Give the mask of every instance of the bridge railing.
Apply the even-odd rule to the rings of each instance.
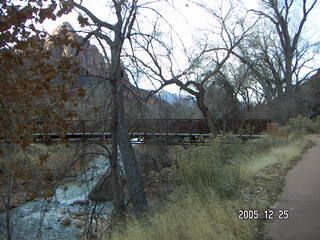
[[[128,127],[129,133],[151,133],[190,134],[206,134],[210,133],[210,129],[205,119],[128,119]],[[63,121],[63,122],[47,120],[35,121],[30,124],[33,133],[43,133],[41,134],[56,133],[110,133],[112,127],[111,120],[108,119],[103,121],[97,120],[81,120]],[[267,124],[272,122],[266,119],[248,119],[246,120],[236,119],[226,121],[218,120],[215,122],[217,130],[228,132],[235,134],[256,134],[267,130]]]

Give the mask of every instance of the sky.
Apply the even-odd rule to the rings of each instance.
[[[162,13],[167,20],[174,26],[176,30],[182,33],[190,32],[190,24],[193,27],[205,24],[207,24],[208,20],[208,16],[201,9],[193,7],[187,0],[179,0],[173,3],[175,9],[168,7],[168,4],[154,4],[149,6],[162,6]],[[108,11],[106,11],[106,1],[102,0],[83,0],[83,5],[89,9],[98,17],[103,20],[109,20]],[[75,28],[78,28],[77,13],[73,12],[63,16],[55,21],[45,22],[45,24],[43,25],[48,32],[52,32],[55,28],[57,26],[66,21],[70,22]],[[255,8],[259,5],[257,0],[245,0],[244,5],[248,8]],[[208,2],[213,2],[209,0]]]
[[[182,36],[184,44],[189,45],[193,44],[193,41],[198,32],[199,28],[203,28],[209,24],[208,15],[204,11],[204,10],[197,7],[192,6],[187,0],[177,0],[173,3],[174,7],[170,7],[165,3],[153,4],[149,5],[161,10],[160,11],[161,13],[166,20],[170,23],[177,33],[177,35]],[[109,11],[106,10],[106,5],[104,0],[83,0],[83,5],[92,11],[97,17],[101,19],[110,21],[110,16]],[[43,24],[44,28],[50,33],[59,25],[66,21],[70,23],[77,30],[81,30],[77,20],[78,13],[74,12],[63,16],[55,21],[48,21]],[[248,8],[254,8],[258,6],[257,0],[245,0],[244,4]],[[145,11],[145,15],[154,17],[156,15],[150,11]],[[146,2],[142,0],[141,2]],[[209,0],[208,2],[213,2]]]
[[[158,9],[163,16],[172,26],[175,30],[174,39],[178,43],[181,39],[188,50],[194,47],[196,41],[201,33],[201,30],[212,28],[212,20],[205,11],[189,3],[188,0],[172,0],[174,7],[170,7],[165,3],[156,3],[149,5]],[[96,16],[102,20],[108,20],[109,23],[112,16],[106,5],[106,0],[83,0],[83,5],[93,12]],[[63,22],[69,22],[77,30],[81,30],[77,20],[78,13],[74,12],[59,18],[55,21],[48,21],[44,22],[43,27],[50,33],[59,25]],[[320,14],[320,2],[308,20],[308,24],[306,27],[310,33],[310,38],[315,39],[320,39],[320,22],[318,17]],[[255,9],[259,7],[259,0],[243,0],[243,4],[245,8],[250,9],[254,8]],[[150,17],[150,19],[154,17],[154,13],[145,9],[146,11],[143,12],[146,23]],[[165,89],[170,92],[177,92],[178,88],[174,86],[171,86]],[[210,5],[210,4],[219,1],[211,0],[206,0],[206,4]],[[152,86],[145,83],[141,88],[149,88]],[[183,56],[178,53],[177,57],[182,62]],[[315,61],[320,62],[320,57],[316,57]],[[145,2],[148,0],[140,0],[140,2]]]

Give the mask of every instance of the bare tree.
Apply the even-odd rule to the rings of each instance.
[[[319,46],[318,42],[310,43],[303,36],[306,23],[308,17],[317,4],[317,0],[311,1],[302,0],[299,2],[291,0],[280,1],[276,0],[264,0],[263,3],[264,10],[251,10],[264,19],[258,26],[262,31],[257,29],[254,35],[241,45],[241,51],[233,53],[244,63],[248,65],[263,89],[267,103],[277,97],[281,96],[285,93],[289,94],[293,91],[295,86],[299,86],[313,72],[317,70],[308,68],[307,64],[313,59],[313,51]],[[294,11],[299,8],[298,14]],[[266,33],[265,29],[269,29]]]
[[[124,113],[123,91],[124,87],[123,79],[126,75],[121,60],[121,55],[123,50],[123,46],[126,39],[130,38],[132,29],[135,24],[138,6],[138,0],[126,1],[123,0],[119,1],[112,0],[110,3],[113,10],[115,11],[116,23],[114,24],[98,19],[89,9],[78,3],[74,3],[76,8],[78,9],[90,19],[90,21],[86,18],[80,15],[79,19],[86,25],[90,25],[95,29],[89,33],[88,37],[93,35],[99,40],[104,42],[106,49],[110,52],[109,67],[107,75],[105,79],[111,83],[112,121],[112,150],[111,165],[113,192],[113,197],[116,215],[122,219],[125,208],[123,196],[120,189],[118,153],[117,149],[119,145],[121,157],[124,163],[125,172],[128,179],[128,184],[131,202],[133,203],[133,209],[136,215],[139,215],[146,211],[148,207],[146,197],[143,188],[143,181],[140,174],[136,158],[130,140],[128,133],[127,125]],[[104,56],[108,56],[106,50]]]
[[[302,0],[298,2],[291,0],[280,1],[276,0],[264,0],[262,3],[263,10],[250,10],[259,16],[260,21],[252,35],[241,43],[237,51],[232,52],[241,62],[247,65],[250,71],[250,76],[253,76],[258,84],[258,92],[269,106],[265,108],[267,116],[271,117],[280,122],[285,123],[290,117],[294,117],[297,113],[297,109],[293,107],[301,101],[297,95],[296,91],[303,82],[311,76],[311,74],[317,70],[310,66],[315,54],[315,50],[319,49],[319,42],[310,42],[309,38],[304,30],[308,17],[317,4],[317,0],[311,1]]]
[[[294,73],[296,72],[302,57],[301,54],[306,54],[305,46],[301,44],[303,29],[307,20],[307,18],[310,13],[314,8],[318,0],[313,0],[308,6],[307,0],[302,0],[301,3],[302,4],[300,18],[298,16],[294,16],[296,22],[298,22],[296,29],[291,26],[292,13],[292,8],[296,3],[292,0],[285,0],[282,4],[277,0],[266,0],[262,2],[267,8],[267,12],[253,10],[258,14],[262,16],[267,18],[274,26],[276,30],[279,40],[284,60],[282,68],[285,86],[285,91],[288,92],[292,91],[294,83],[293,78]]]
[[[134,62],[138,65],[141,71],[145,72],[151,81],[158,81],[160,86],[153,93],[157,92],[169,85],[174,84],[190,95],[194,96],[198,107],[207,121],[212,133],[217,134],[215,119],[218,119],[213,112],[207,107],[206,98],[207,88],[215,83],[216,78],[221,74],[221,70],[228,62],[232,60],[232,54],[243,40],[247,37],[255,22],[247,24],[246,20],[248,15],[243,16],[235,19],[234,17],[236,6],[233,2],[228,2],[229,4],[220,5],[217,9],[213,9],[207,6],[197,3],[192,3],[203,9],[212,18],[213,25],[216,25],[209,34],[204,44],[200,44],[200,50],[197,54],[189,52],[192,57],[188,57],[188,65],[183,69],[177,67],[176,61],[174,55],[174,47],[165,41],[160,39],[161,33],[157,32],[155,27],[153,32],[147,35],[138,34],[138,36],[134,35],[135,45],[142,49],[148,55],[143,59],[135,56]],[[222,85],[227,88],[229,92],[231,85],[224,81]]]

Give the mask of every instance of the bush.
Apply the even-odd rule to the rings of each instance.
[[[286,136],[282,136],[282,134],[278,132],[277,133],[269,134],[258,139],[254,139],[247,142],[245,147],[246,151],[250,151],[251,154],[257,153],[261,153],[268,150],[273,147],[278,147],[286,145],[288,142],[288,137]]]
[[[271,137],[266,137],[261,139],[260,139],[255,143],[248,143],[249,146],[259,143],[260,148],[257,149],[255,153],[253,152],[251,156],[246,156],[242,161],[240,167],[240,178],[242,182],[248,182],[252,181],[259,171],[263,170],[265,167],[279,164],[290,161],[290,159],[294,159],[298,156],[300,156],[301,152],[304,148],[304,147],[309,145],[309,141],[303,137],[297,138],[289,137],[282,141],[280,137],[272,137],[274,140],[271,139]],[[265,148],[262,147],[265,146]]]
[[[210,240],[214,239],[225,240],[250,239],[254,239],[254,232],[250,225],[251,221],[243,221],[238,219],[237,212],[242,206],[238,202],[222,201],[216,196],[214,192],[209,190],[206,199],[192,191],[183,194],[183,198],[179,201],[168,204],[166,208],[161,211],[155,213],[150,219],[150,224],[143,226],[135,219],[130,219],[130,222],[127,226],[125,232],[114,232],[111,239],[114,240],[197,240]]]
[[[294,134],[282,136],[281,134],[270,134],[261,138],[248,141],[243,141],[239,139],[227,136],[223,137],[218,137],[211,140],[211,146],[203,146],[191,147],[187,150],[180,147],[176,147],[173,152],[176,159],[176,178],[180,184],[199,192],[206,192],[208,188],[213,190],[221,197],[232,197],[244,182],[244,178],[240,176],[240,169],[243,173],[243,166],[250,162],[252,166],[258,165],[264,166],[269,162],[275,159],[268,159],[265,164],[259,160],[263,154],[273,152],[273,149],[286,146],[291,142],[302,142]]]
[[[208,187],[213,188],[215,192],[221,196],[230,196],[235,192],[238,184],[239,174],[239,162],[236,157],[236,156],[240,151],[241,140],[229,137],[217,137],[211,141],[212,146],[196,147],[192,147],[187,151],[178,152],[176,175],[178,180],[184,185],[192,188],[197,191],[204,189]]]
[[[283,129],[291,133],[307,134],[314,133],[319,133],[320,131],[320,119],[319,115],[316,119],[313,120],[309,119],[299,116],[300,117],[293,118],[289,120],[287,126]]]
[[[212,239],[231,240],[258,239],[259,221],[247,221],[239,220],[237,212],[241,209],[267,209],[278,194],[281,186],[282,177],[291,166],[308,144],[308,140],[304,138],[297,138],[283,137],[276,135],[270,135],[263,138],[245,142],[238,139],[226,137],[219,137],[211,140],[212,146],[191,147],[186,150],[180,146],[172,149],[171,156],[176,159],[176,174],[180,184],[169,197],[168,204],[160,210],[158,209],[149,216],[147,223],[142,223],[134,218],[129,218],[125,230],[114,231],[111,237],[102,239],[123,240],[189,240],[201,239],[206,240]],[[236,198],[229,198],[223,197],[229,192],[234,193],[235,189],[239,190]]]

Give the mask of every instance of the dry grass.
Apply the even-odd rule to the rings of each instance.
[[[126,229],[113,233],[112,240],[208,240],[218,239],[223,240],[247,240],[256,238],[260,222],[238,220],[238,210],[243,209],[253,209],[263,206],[265,207],[271,205],[271,201],[280,191],[278,177],[268,177],[265,171],[266,182],[257,185],[254,177],[268,167],[281,165],[282,176],[292,165],[292,160],[298,158],[308,144],[305,138],[294,139],[269,136],[268,138],[257,140],[244,144],[228,139],[215,139],[212,147],[191,148],[186,151],[180,148],[173,149],[179,167],[176,171],[178,187],[170,197],[170,201],[165,208],[150,215],[148,224],[141,224],[132,217],[128,222]],[[270,195],[255,202],[250,199],[260,198],[259,193],[266,191],[274,185],[278,185],[277,191],[273,191]],[[230,191],[230,188],[234,194],[223,194],[223,190]],[[270,174],[274,174],[277,168],[273,167]],[[223,170],[227,166],[229,170]],[[218,182],[221,186],[217,187]]]
[[[296,158],[300,156],[303,148],[308,144],[308,140],[305,138],[300,138],[296,139],[288,140],[287,144],[280,144],[276,148],[277,143],[273,146],[266,152],[259,154],[255,154],[251,157],[248,158],[241,162],[240,167],[240,179],[245,180],[252,179],[258,172],[271,165],[284,163]]]
[[[250,227],[250,223],[238,220],[236,208],[240,207],[235,202],[229,201],[222,202],[214,192],[208,192],[207,199],[204,199],[194,192],[193,191],[184,193],[185,198],[179,202],[171,203],[163,212],[158,212],[150,218],[150,225],[143,226],[138,222],[133,219],[129,224],[125,232],[121,233],[115,233],[112,239],[117,240],[129,240],[136,239],[147,240],[155,239],[178,240],[196,240],[200,239],[207,240],[224,240],[249,239],[253,237],[254,233]]]

